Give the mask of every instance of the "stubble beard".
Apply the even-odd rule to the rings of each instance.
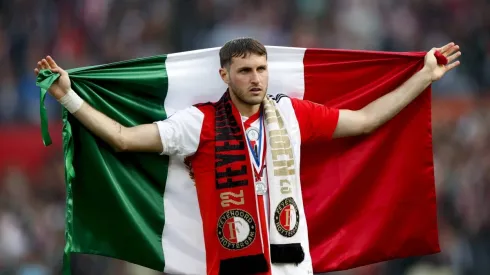
[[[248,91],[243,91],[239,89],[232,83],[230,83],[230,92],[233,93],[238,100],[243,103],[251,106],[261,104],[267,92],[261,91],[265,93],[259,98],[260,97],[253,97],[249,99],[246,96],[246,95]]]

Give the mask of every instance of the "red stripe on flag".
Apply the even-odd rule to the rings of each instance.
[[[391,259],[440,252],[437,225],[435,187],[433,173],[431,124],[431,95],[429,88],[393,119],[370,135],[341,139],[315,144],[302,145],[301,166],[302,189],[309,232],[311,254],[315,273],[347,269]],[[359,51],[307,49],[304,59],[305,91],[304,99],[339,108],[358,109],[397,87],[422,67],[425,53],[391,53]]]

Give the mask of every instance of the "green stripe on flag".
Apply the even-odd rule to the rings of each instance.
[[[149,153],[117,153],[104,142],[90,132],[64,109],[63,114],[63,137],[66,171],[67,196],[66,215],[66,242],[65,253],[73,252],[102,255],[119,259],[162,271],[164,267],[164,261],[161,240],[164,223],[163,194],[167,177],[168,157]],[[125,126],[133,126],[167,118],[163,105],[168,87],[168,80],[165,66],[166,56],[161,55],[114,63],[68,70],[73,90],[95,108]],[[65,274],[69,273],[69,255],[65,255]],[[49,76],[41,73],[40,78]],[[38,79],[39,84],[44,79]]]

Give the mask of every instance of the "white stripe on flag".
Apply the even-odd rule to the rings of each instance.
[[[210,49],[198,50],[171,54],[167,56],[166,66],[169,82],[167,95],[165,99],[165,109],[169,115],[178,110],[184,109],[194,104],[212,101],[218,101],[228,86],[222,81],[218,71],[220,67],[219,58],[219,48],[212,48]]]
[[[269,80],[268,94],[276,95],[277,94],[284,94],[293,98],[303,98],[305,92],[303,59],[306,49],[304,48],[295,48],[285,47],[267,46],[268,56]]]
[[[194,183],[190,178],[182,159],[175,157],[170,157],[166,187],[163,198],[164,206],[165,224],[162,235],[162,244],[164,253],[165,267],[164,271],[171,274],[206,274],[206,258],[201,216],[200,215],[197,194]],[[201,50],[167,55],[166,66],[169,84],[164,106],[168,116],[179,110],[186,108],[196,103],[219,100],[226,87],[219,76],[218,70],[219,66],[218,48]]]

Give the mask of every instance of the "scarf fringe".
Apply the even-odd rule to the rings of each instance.
[[[272,263],[290,263],[299,264],[304,260],[305,256],[303,249],[300,243],[294,243],[290,244],[270,244],[271,260]]]
[[[269,269],[267,262],[263,254],[259,254],[257,255],[246,256],[222,260],[220,262],[220,268],[219,275],[243,275],[254,274],[262,272],[267,272]]]

